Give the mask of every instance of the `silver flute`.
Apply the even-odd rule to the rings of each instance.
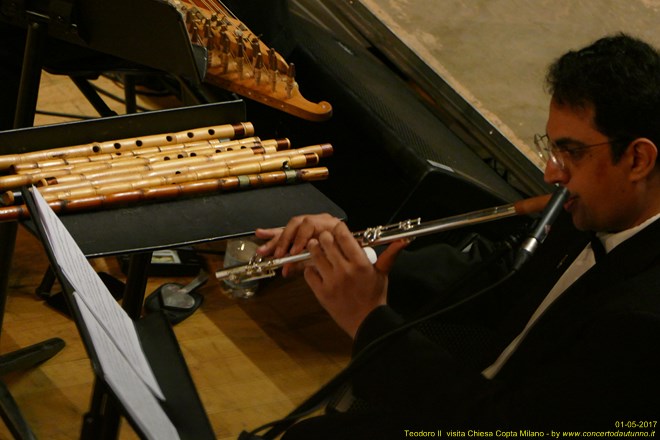
[[[421,222],[420,218],[407,220],[388,225],[373,227],[353,234],[360,245],[364,248],[365,252],[373,264],[377,258],[372,246],[387,244],[402,239],[410,239],[444,231],[519,215],[526,215],[541,212],[550,198],[549,194],[521,200],[513,203],[448,217],[442,219],[425,222]],[[256,254],[246,264],[223,269],[214,273],[217,279],[237,283],[271,277],[276,274],[276,270],[287,264],[305,261],[311,258],[309,251],[280,258],[265,258]]]

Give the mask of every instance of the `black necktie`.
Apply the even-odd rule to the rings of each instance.
[[[594,255],[596,262],[597,263],[603,260],[601,259],[605,257],[606,253],[606,252],[601,240],[594,234],[593,234],[591,238],[591,245]]]

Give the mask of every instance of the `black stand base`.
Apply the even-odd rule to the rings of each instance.
[[[194,303],[189,307],[181,307],[167,306],[164,302],[162,294],[162,288],[168,285],[161,286],[146,297],[144,306],[146,313],[153,313],[161,311],[167,318],[171,325],[177,324],[192,315],[201,305],[203,301],[203,296],[197,292],[192,291],[185,294],[191,298]],[[183,285],[176,284],[177,287],[184,288]]]
[[[0,376],[8,373],[14,371],[22,370],[33,367],[49,359],[65,347],[65,342],[59,338],[52,338],[40,343],[0,356]],[[26,421],[23,417],[17,404],[4,383],[0,380],[0,415],[15,439],[35,439],[35,437]]]
[[[0,356],[0,377],[14,371],[27,369],[35,366],[49,359],[65,347],[65,342],[59,338],[52,338],[41,342]]]

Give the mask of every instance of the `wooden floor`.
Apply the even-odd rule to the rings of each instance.
[[[283,416],[340,370],[349,359],[350,341],[334,324],[317,303],[302,279],[285,280],[278,277],[263,283],[257,295],[250,300],[236,300],[229,297],[214,278],[198,291],[205,297],[201,308],[174,329],[200,395],[218,439],[236,439],[239,433]],[[83,415],[89,408],[93,379],[90,363],[73,322],[47,305],[34,293],[48,264],[40,243],[24,229],[20,228],[10,281],[9,294],[0,341],[0,353],[6,353],[56,336],[66,340],[66,348],[36,369],[8,374],[3,378],[38,439],[78,439]],[[66,78],[46,76],[43,80],[38,109],[95,116],[94,112]],[[92,260],[96,269],[125,279],[115,258]],[[166,282],[188,283],[192,278],[151,277],[147,289],[147,294]],[[221,264],[221,256],[204,253],[208,270],[217,270]],[[166,99],[140,102],[147,108],[178,105]],[[39,115],[36,125],[61,122],[67,119]],[[136,437],[129,425],[123,422],[119,438],[131,439]],[[223,243],[205,244],[206,250],[220,251]],[[111,81],[100,80],[102,88],[116,88]],[[11,438],[3,424],[0,428],[0,438]],[[122,113],[122,104],[111,104]]]

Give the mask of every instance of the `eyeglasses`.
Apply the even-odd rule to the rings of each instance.
[[[536,134],[534,136],[534,144],[540,157],[541,157],[545,164],[550,161],[562,171],[566,169],[565,157],[568,156],[575,158],[577,158],[578,153],[589,148],[610,144],[611,141],[602,142],[600,143],[580,146],[571,148],[565,147],[561,147],[552,142],[546,134],[542,135]]]

